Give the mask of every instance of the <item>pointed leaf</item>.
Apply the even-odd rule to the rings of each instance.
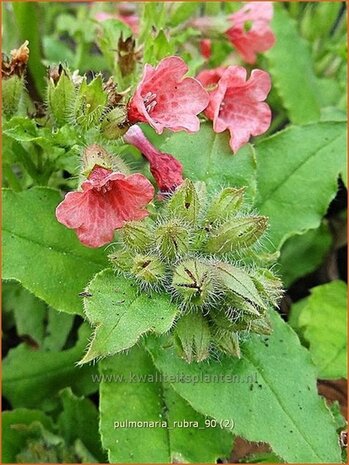
[[[298,302],[291,308],[291,314],[296,313],[296,320],[293,319],[295,328],[309,344],[309,349],[313,360],[318,370],[318,377],[321,379],[335,379],[347,377],[347,285],[342,281],[334,281],[313,288],[309,297]]]
[[[134,281],[118,276],[112,270],[108,269],[96,275],[88,286],[87,291],[91,296],[85,298],[85,313],[88,320],[95,328],[93,338],[86,354],[80,363],[82,364],[90,361],[97,357],[109,356],[133,346],[143,334],[152,331],[160,334],[168,331],[171,327],[178,311],[177,307],[171,302],[170,297],[164,294],[152,294],[140,293]]]

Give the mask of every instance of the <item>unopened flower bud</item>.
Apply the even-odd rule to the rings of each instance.
[[[166,276],[166,270],[165,266],[157,257],[148,255],[138,255],[134,258],[131,273],[137,278],[146,286],[155,286],[161,284],[164,280]]]
[[[25,85],[24,84],[24,78],[29,56],[28,41],[25,41],[19,48],[11,51],[10,57],[3,55],[1,65],[2,87],[2,110],[5,115],[10,117],[14,115],[18,110],[21,99],[24,92]]]
[[[173,274],[172,287],[178,296],[183,300],[185,304],[190,304],[199,306],[204,305],[211,301],[214,294],[214,284],[211,275],[209,266],[195,259],[191,259],[183,262],[176,266]]]
[[[101,132],[106,139],[114,140],[119,138],[123,136],[129,129],[129,125],[126,120],[126,114],[124,108],[120,106],[114,108],[106,114],[102,120],[101,125]]]
[[[138,251],[143,252],[148,248],[151,243],[152,239],[152,235],[150,230],[146,227],[145,221],[132,221],[125,224],[121,231],[122,239],[124,243],[129,249]]]
[[[133,265],[133,256],[129,251],[123,250],[118,250],[108,255],[108,257],[113,266],[119,271],[124,272],[129,272],[131,269]]]
[[[198,220],[200,208],[200,204],[198,196],[194,185],[192,181],[186,179],[180,187],[176,191],[171,198],[167,204],[166,209],[167,213],[171,216],[179,217],[183,220],[191,224],[195,224]]]
[[[266,317],[262,317],[264,318],[259,318],[251,321],[250,323],[249,321],[249,330],[257,334],[266,335],[270,335],[272,332],[272,327],[270,322],[268,318]]]
[[[264,296],[272,305],[276,306],[282,296],[283,291],[282,288],[282,281],[273,274],[270,270],[266,269],[259,269],[253,273],[252,278],[256,287],[260,294]]]
[[[255,318],[260,316],[260,312],[258,310],[257,306],[250,303],[249,301],[234,293],[230,293],[232,294],[227,293],[227,300],[229,304],[232,308],[232,310],[235,309],[240,312],[240,311],[249,316],[250,317]]]
[[[215,278],[224,291],[230,291],[248,301],[264,309],[267,307],[261,298],[252,279],[243,269],[224,262],[217,262],[212,265],[212,268]]]
[[[245,190],[244,188],[225,188],[213,199],[207,212],[205,220],[209,223],[213,223],[217,221],[222,221],[222,219],[229,219],[232,215],[236,214],[242,203]]]
[[[246,216],[248,217],[234,218],[224,223],[212,232],[206,246],[207,251],[210,253],[226,253],[253,245],[263,234],[267,228],[268,220],[266,217],[252,216]]]
[[[210,329],[208,323],[200,312],[196,313],[189,313],[180,318],[180,319],[176,326],[174,334],[181,357],[185,359],[189,364],[193,361],[200,362],[208,358],[211,339]]]
[[[171,155],[159,151],[151,144],[137,125],[132,125],[124,136],[124,141],[139,149],[143,155],[149,162],[150,166],[150,170],[155,179],[161,194],[166,194],[171,193],[179,186],[183,183],[183,178],[182,174],[183,170],[182,164]]]
[[[2,110],[4,114],[9,117],[13,116],[17,113],[19,106],[24,89],[24,79],[15,75],[2,80]]]
[[[241,354],[238,333],[239,325],[232,322],[224,311],[219,311],[210,313],[210,317],[212,322],[212,333],[215,343],[220,350],[229,355],[235,356],[240,358]]]
[[[241,351],[240,346],[239,337],[237,333],[232,332],[228,334],[227,333],[223,333],[218,337],[214,340],[217,346],[221,351],[230,356],[234,356],[238,358],[241,358]]]
[[[155,239],[157,248],[163,258],[171,261],[184,255],[189,251],[189,233],[187,229],[176,220],[171,220],[166,223],[159,225],[155,232]]]
[[[129,170],[126,164],[121,158],[117,156],[113,156],[106,151],[103,147],[97,144],[93,144],[86,147],[83,152],[82,159],[82,175],[87,177],[96,165],[104,168],[109,169],[115,172],[120,172],[124,174],[128,174]]]
[[[107,103],[107,95],[103,88],[103,81],[101,75],[97,75],[88,85],[85,77],[80,86],[77,92],[73,113],[75,121],[80,127],[86,130],[99,125],[104,110]]]
[[[73,107],[76,93],[75,86],[72,80],[69,70],[64,67],[60,64],[59,66],[51,68],[49,71],[49,75],[47,91],[47,106],[49,111],[53,118],[56,125],[59,126],[69,123],[72,109]]]

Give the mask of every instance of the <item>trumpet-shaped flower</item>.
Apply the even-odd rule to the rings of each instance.
[[[89,247],[99,247],[112,241],[115,229],[121,228],[127,221],[144,219],[148,214],[145,207],[154,197],[154,189],[150,182],[141,174],[134,174],[127,176],[120,172],[114,172],[96,165],[91,172],[87,180],[81,184],[81,191],[69,192],[58,206],[56,210],[56,216],[59,222],[70,228],[75,230],[80,242]]]
[[[195,132],[199,130],[199,120],[197,115],[205,109],[208,103],[209,99],[208,95],[198,80],[190,77],[184,77],[188,70],[187,64],[180,58],[175,56],[171,56],[162,60],[155,68],[149,64],[145,65],[143,77],[134,94],[130,101],[128,108],[128,119],[130,123],[148,122],[160,135],[166,127],[173,131],[179,131],[184,130],[188,132]]]

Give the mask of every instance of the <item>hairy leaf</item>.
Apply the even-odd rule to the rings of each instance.
[[[148,294],[144,292],[140,293],[135,282],[120,276],[116,276],[112,270],[107,269],[96,275],[87,288],[87,293],[91,295],[85,298],[85,315],[95,329],[92,341],[86,354],[80,363],[86,363],[98,357],[110,356],[133,346],[143,334],[152,331],[160,334],[170,330],[178,310],[176,306],[171,302],[170,297],[164,294]]]
[[[234,421],[233,433],[249,440],[269,443],[276,454],[286,461],[302,463],[340,462],[340,451],[333,419],[329,411],[317,394],[315,373],[309,354],[300,344],[294,332],[276,313],[271,313],[274,330],[273,334],[266,338],[254,336],[242,346],[243,355],[240,360],[224,356],[220,361],[190,365],[176,356],[174,348],[165,337],[161,339],[149,337],[146,343],[157,368],[166,376],[173,376],[179,373],[191,380],[198,379],[197,383],[174,380],[171,384],[178,394],[188,401],[194,409],[219,421]],[[222,375],[231,377],[219,381]]]
[[[68,444],[73,444],[77,439],[81,440],[84,445],[91,454],[103,463],[106,458],[101,448],[98,426],[98,412],[94,404],[88,399],[81,397],[76,397],[69,387],[60,392],[60,396],[63,406],[63,411],[58,418],[58,424],[60,433]]]
[[[347,285],[342,281],[333,281],[329,283],[312,288],[310,297],[302,300],[293,305],[291,313],[297,316],[291,319],[294,327],[302,336],[309,345],[309,349],[313,360],[318,370],[318,377],[322,379],[335,379],[347,377]]]
[[[218,427],[205,427],[205,418],[193,410],[187,402],[175,393],[171,387],[162,380],[160,375],[156,370],[149,355],[141,346],[134,347],[127,355],[119,354],[100,363],[101,372],[100,405],[101,421],[100,425],[103,445],[108,449],[109,461],[113,463],[171,463],[175,462],[188,463],[215,463],[217,459],[227,457],[231,449],[232,437],[230,433]],[[140,422],[138,427],[124,425],[125,421]],[[156,427],[146,426],[150,421],[159,422]],[[189,426],[185,426],[184,420],[194,422]]]

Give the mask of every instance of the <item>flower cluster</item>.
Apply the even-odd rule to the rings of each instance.
[[[193,360],[200,361],[208,357],[211,351],[216,349],[240,357],[240,343],[248,333],[269,334],[271,330],[266,308],[276,305],[281,294],[281,283],[262,258],[258,258],[262,239],[267,227],[267,218],[247,213],[247,208],[243,203],[244,189],[226,188],[207,202],[203,185],[197,186],[187,179],[182,185],[154,216],[143,221],[128,223],[120,233],[118,246],[109,257],[116,270],[139,284],[140,289],[150,292],[165,292],[170,294],[181,310],[174,332],[182,356],[189,362]]]

